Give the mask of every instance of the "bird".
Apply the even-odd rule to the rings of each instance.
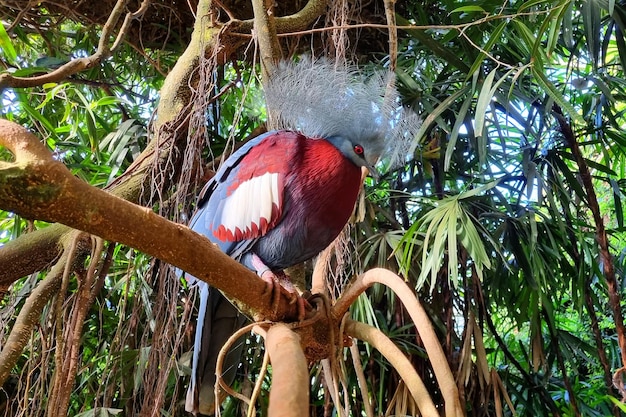
[[[397,92],[389,86],[388,77],[379,74],[365,80],[353,67],[339,67],[328,61],[315,61],[304,59],[299,62],[281,64],[264,89],[270,124],[275,128],[249,141],[226,159],[200,193],[196,211],[188,225],[191,229],[205,236],[225,253],[255,272],[271,286],[278,282],[279,290],[298,297],[283,270],[315,257],[339,235],[353,212],[362,184],[362,169],[366,169],[373,175],[378,175],[375,165],[385,151],[404,147],[419,125],[417,119],[398,107]],[[244,325],[247,319],[220,292],[198,280],[200,302],[192,363],[192,374],[186,401],[186,410],[194,414],[210,415],[214,413],[215,361],[218,353],[228,337]],[[227,354],[223,378],[227,383],[232,383],[244,344],[240,342]]]

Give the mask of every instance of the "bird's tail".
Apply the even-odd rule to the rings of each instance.
[[[214,390],[216,379],[216,363],[219,352],[230,336],[242,327],[247,320],[218,290],[209,287],[206,283],[197,281],[200,298],[200,304],[193,351],[191,382],[189,386],[186,398],[185,409],[195,415],[214,415],[216,402]],[[222,378],[229,385],[233,383],[241,359],[244,341],[239,339],[228,352],[224,362]]]

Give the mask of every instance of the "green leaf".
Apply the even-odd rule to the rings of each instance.
[[[622,193],[618,184],[618,182],[613,179],[609,179],[613,192],[614,208],[618,225],[620,228],[624,227],[624,216],[622,203],[621,198]]]
[[[573,12],[574,2],[570,2],[565,8],[562,23],[562,34],[565,44],[568,48],[572,48],[574,46],[573,33],[572,14]]]
[[[3,21],[0,21],[0,50],[3,51],[7,61],[13,65],[17,64],[17,54],[12,42],[5,28],[4,29]]]
[[[578,180],[573,174],[565,162],[561,157],[556,157],[552,161],[555,163],[570,187],[574,190],[578,197],[587,202],[587,197],[581,185]],[[562,153],[559,153],[559,156],[564,154],[565,156],[573,159],[574,158],[570,155]]]
[[[449,13],[449,14],[458,13],[464,13],[477,12],[486,13],[485,9],[477,5],[470,5],[466,6],[462,6],[455,9],[450,12]]]
[[[113,96],[106,96],[99,99],[94,103],[91,103],[92,108],[94,109],[101,106],[107,106],[119,103],[122,101],[117,97]]]
[[[587,0],[582,2],[582,14],[588,50],[594,68],[598,67],[601,38],[600,40],[600,28],[601,24],[600,7],[597,0]]]
[[[626,413],[626,404],[621,401],[618,399],[612,396],[606,396],[611,402],[623,412]]]
[[[589,167],[604,173],[610,176],[616,177],[617,173],[612,169],[608,166],[597,162],[593,160],[585,158],[584,160]]]
[[[550,80],[545,75],[542,70],[533,65],[531,68],[532,73],[538,83],[555,102],[575,121],[581,124],[585,124],[585,121],[582,117],[574,108],[570,103],[554,86]]]
[[[473,197],[483,193],[484,192],[491,189],[497,185],[501,181],[499,180],[495,180],[488,183],[464,192],[457,197],[460,199],[465,199]]]
[[[488,53],[496,43],[501,41],[501,36],[506,26],[507,21],[502,21],[491,33],[489,39],[486,43],[482,48],[480,53],[474,61],[467,74],[466,80],[473,76],[478,70],[482,64]]]
[[[558,42],[561,33],[560,29],[563,24],[563,20],[567,12],[570,2],[569,0],[561,1],[561,5],[550,13],[539,31],[540,35],[543,31],[545,26],[550,28],[548,32],[548,39],[546,44],[545,53],[548,57],[552,54]],[[535,44],[534,52],[541,46],[540,39],[543,37],[538,35],[538,40]],[[533,57],[536,53],[532,53]]]
[[[415,136],[414,140],[413,145],[410,152],[412,153],[420,142],[422,138],[435,120],[440,117],[443,112],[449,109],[454,102],[455,101],[466,93],[469,87],[466,85],[454,93],[449,96],[438,105],[425,119]]]
[[[615,102],[616,100],[612,93],[610,88],[605,81],[597,77],[591,75],[586,78],[586,79],[592,81],[596,87],[598,87],[606,99],[610,101],[611,102]]]
[[[24,100],[20,100],[20,107],[33,119],[41,123],[48,131],[53,132],[55,131],[55,128],[51,121],[41,112],[31,106]]]
[[[545,0],[529,0],[521,5],[516,12],[520,13],[527,9],[531,8],[534,6],[544,3],[552,3],[551,1]]]
[[[472,97],[468,97],[464,102],[461,107],[456,117],[456,120],[446,145],[446,150],[444,160],[444,171],[449,171],[451,159],[455,149],[456,143],[461,127],[465,121],[465,117],[470,106],[472,102]]]
[[[475,136],[479,137],[483,135],[483,129],[485,122],[486,114],[486,110],[489,103],[492,97],[491,93],[493,81],[497,72],[497,69],[493,69],[487,76],[484,81],[480,92],[478,98],[475,113]]]

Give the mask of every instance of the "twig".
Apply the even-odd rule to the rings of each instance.
[[[69,279],[72,265],[72,261],[75,256],[78,240],[78,233],[75,232],[68,249],[68,257],[65,262],[62,278],[60,291],[56,295],[56,302],[54,306],[54,312],[56,316],[56,325],[55,334],[56,338],[55,357],[55,375],[51,391],[47,408],[48,416],[52,417],[57,415],[62,403],[63,381],[65,377],[64,371],[63,354],[65,350],[66,343],[63,332],[64,328],[64,310],[63,306],[66,296],[69,284]]]
[[[260,394],[267,371],[269,362],[269,355],[267,350],[265,349],[262,363],[261,368],[250,399],[250,403],[248,407],[247,416],[250,417],[256,415],[256,411],[254,405],[256,403],[257,399]],[[259,326],[254,326],[253,331],[258,334],[261,334],[263,338],[266,338],[266,331]]]
[[[215,395],[215,402],[216,414],[219,414],[220,396],[220,389],[223,389],[227,394],[236,398],[248,405],[252,403],[251,399],[233,390],[222,378],[222,370],[225,358],[232,346],[239,338],[253,330],[258,334],[262,334],[261,329],[263,324],[268,325],[272,323],[267,321],[265,322],[259,322],[248,324],[240,329],[231,336],[220,350],[216,362],[216,366],[215,370],[216,374]]]
[[[0,91],[7,87],[20,88],[27,88],[60,81],[65,79],[74,74],[95,66],[115,52],[120,45],[131,23],[134,19],[142,16],[149,4],[151,0],[143,0],[142,4],[136,12],[127,14],[125,19],[112,46],[109,46],[109,38],[112,34],[129,0],[118,0],[102,29],[102,32],[96,52],[89,57],[79,58],[72,60],[53,71],[49,73],[32,77],[18,77],[14,76],[9,73],[0,74]]]

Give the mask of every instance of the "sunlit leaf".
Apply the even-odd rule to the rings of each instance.
[[[535,65],[531,69],[534,76],[537,81],[545,90],[552,99],[575,121],[584,125],[585,122],[581,115],[576,111],[569,101],[567,101],[563,95],[556,89],[552,83],[546,76],[541,69],[539,69]]]
[[[0,49],[4,54],[8,62],[14,65],[17,63],[17,54],[14,47],[12,42],[2,22],[0,22]]]
[[[486,112],[487,107],[492,97],[492,86],[495,76],[497,72],[497,69],[493,69],[487,76],[484,81],[479,94],[476,106],[475,117],[475,133],[476,137],[483,136],[483,127],[485,122]]]
[[[587,0],[582,3],[582,15],[586,32],[586,42],[594,68],[597,68],[598,64],[601,40],[600,39],[600,8],[598,0]]]
[[[454,153],[457,140],[461,127],[465,122],[465,118],[469,108],[472,103],[471,97],[468,97],[463,103],[456,117],[455,123],[451,132],[447,143],[446,144],[446,150],[444,158],[444,170],[448,171],[450,167],[450,163],[453,153]]]
[[[459,13],[481,12],[484,13],[485,11],[483,8],[477,5],[468,5],[466,6],[462,6],[455,9],[449,12],[450,14]]]

